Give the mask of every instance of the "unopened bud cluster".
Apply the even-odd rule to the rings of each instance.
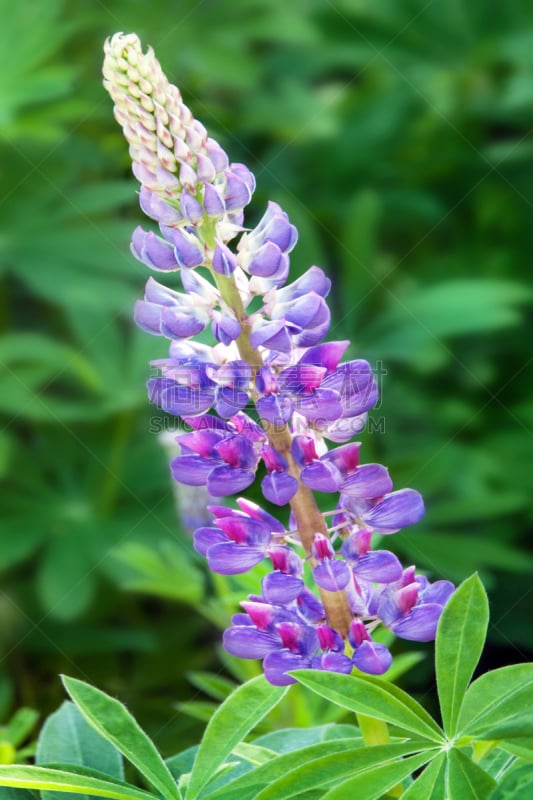
[[[331,324],[327,298],[332,283],[316,265],[288,285],[290,254],[297,241],[297,231],[279,205],[272,201],[253,230],[244,228],[243,208],[250,202],[256,182],[244,164],[233,164],[184,104],[179,90],[168,82],[151,49],[143,53],[137,36],[117,34],[105,44],[104,83],[115,103],[115,114],[129,143],[134,172],[141,184],[140,203],[145,214],[157,223],[160,231],[137,229],[132,236],[132,253],[156,273],[179,272],[182,292],[149,278],[143,299],[136,304],[135,320],[146,332],[169,339],[169,357],[151,363],[160,373],[147,383],[151,401],[188,424],[190,431],[175,438],[181,452],[171,462],[172,477],[181,484],[205,487],[213,498],[237,494],[251,486],[260,470],[262,496],[276,507],[290,507],[285,524],[253,502],[238,497],[237,508],[216,504],[209,506],[212,521],[194,532],[194,545],[215,573],[243,574],[268,558],[272,569],[224,634],[224,646],[239,657],[263,659],[266,677],[274,684],[291,683],[290,670],[305,667],[349,673],[355,667],[372,675],[387,671],[392,654],[371,635],[381,623],[401,637],[424,642],[435,637],[437,621],[454,586],[445,580],[431,583],[411,567],[404,569],[393,552],[372,548],[373,533],[386,536],[418,521],[425,513],[421,496],[411,488],[395,491],[385,466],[360,463],[360,443],[351,441],[379,397],[371,366],[362,359],[342,361],[349,341],[322,342]],[[330,513],[319,512],[313,491],[332,496]],[[310,590],[305,571],[309,569],[316,591]]]

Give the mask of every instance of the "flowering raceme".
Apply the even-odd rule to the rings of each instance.
[[[411,567],[405,570],[391,551],[372,548],[372,534],[388,535],[419,521],[424,513],[422,497],[412,489],[394,490],[388,470],[380,464],[360,463],[361,444],[353,441],[379,396],[371,366],[362,359],[342,361],[349,341],[323,342],[331,323],[326,299],[332,283],[316,265],[291,283],[287,283],[297,231],[280,205],[271,201],[254,229],[244,228],[244,208],[252,199],[256,180],[244,164],[233,163],[187,108],[178,89],[169,83],[151,49],[144,54],[136,35],[115,34],[105,45],[104,84],[115,103],[115,115],[129,144],[134,173],[141,184],[139,205],[160,231],[135,229],[131,245],[133,255],[161,277],[166,273],[178,273],[182,289],[169,288],[151,276],[135,309],[135,322],[148,333],[170,339],[168,358],[152,362],[161,374],[148,382],[149,398],[166,412],[182,419],[191,430],[175,438],[180,450],[170,463],[173,479],[189,486],[205,487],[211,496],[223,497],[243,492],[262,470],[261,491],[266,500],[281,508],[290,506],[286,524],[244,497],[237,498],[237,507],[209,505],[212,521],[194,532],[194,545],[214,572],[229,575],[247,572],[266,559],[272,568],[224,633],[224,647],[235,656],[262,660],[267,679],[279,686],[294,681],[288,671],[303,667],[349,673],[355,668],[371,674],[385,673],[393,659],[388,649],[371,637],[380,622],[405,640],[433,640],[439,616],[454,587],[447,581],[430,582]],[[332,494],[331,511],[322,514],[312,493]],[[192,340],[202,332],[202,344]]]

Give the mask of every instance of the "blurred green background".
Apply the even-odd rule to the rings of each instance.
[[[195,0],[0,0],[0,264],[0,471],[2,477],[0,559],[0,718],[22,703],[50,711],[62,698],[57,673],[75,674],[120,695],[165,748],[197,739],[199,722],[174,710],[176,702],[203,699],[202,671],[220,668],[216,623],[223,624],[236,597],[221,604],[177,517],[165,452],[154,430],[165,424],[145,398],[146,362],[164,352],[165,343],[132,329],[131,311],[149,272],[128,253],[129,235],[141,219],[126,147],[100,79],[103,40],[115,31],[135,32],[154,49],[171,80],[179,85],[188,104],[235,160],[247,162],[259,181],[250,217],[255,222],[269,197],[282,204],[300,230],[300,241],[292,257],[294,276],[316,262],[334,278],[332,337],[352,339],[350,355],[368,358],[382,375],[382,398],[363,436],[363,459],[389,465],[397,487],[412,486],[425,494],[427,519],[390,543],[409,564],[415,562],[433,577],[458,581],[478,569],[490,592],[492,610],[491,643],[484,667],[530,658],[532,556],[528,549],[532,494],[533,404],[531,397],[532,286],[529,277],[533,240],[533,13],[530,0],[448,0]],[[424,665],[403,675],[408,690],[419,691],[432,680],[429,655]],[[196,705],[194,714],[208,716],[209,706]]]

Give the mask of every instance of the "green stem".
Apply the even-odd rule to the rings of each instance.
[[[289,473],[298,480],[298,489],[290,502],[302,544],[312,567],[316,565],[311,554],[313,541],[316,532],[328,536],[327,526],[310,489],[301,482],[299,469],[292,455],[292,436],[287,425],[280,426],[261,421],[267,435],[270,445],[287,460]],[[255,373],[263,364],[260,352],[252,347],[250,339],[251,325],[233,276],[224,276],[213,272],[214,279],[224,301],[233,312],[241,325],[241,333],[236,342],[242,359],[248,363]],[[352,619],[352,615],[345,592],[330,592],[319,588],[321,599],[325,608],[328,624],[346,638]],[[254,400],[258,400],[259,394],[253,389],[252,394]]]
[[[356,714],[359,727],[362,733],[364,743],[368,747],[390,743],[391,740],[388,726],[386,722],[361,714]],[[400,784],[388,790],[387,796],[397,798],[401,797],[403,793],[403,788]]]

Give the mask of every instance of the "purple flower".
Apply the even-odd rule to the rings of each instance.
[[[414,575],[414,567],[405,570],[400,581],[390,585],[383,591],[378,606],[377,613],[382,622],[401,638],[423,642],[435,639],[438,621],[445,605],[455,588],[449,581],[441,580],[432,584],[423,576]]]
[[[272,284],[276,286],[282,285],[288,276],[289,266],[289,259],[288,254],[293,248],[297,240],[297,232],[295,227],[290,224],[288,217],[276,203],[269,202],[267,210],[255,229],[246,234],[241,238],[238,248],[239,254],[238,259],[240,267],[250,274],[263,279],[268,279],[267,285]]]
[[[250,202],[253,193],[255,189],[255,179],[251,172],[242,164],[234,163],[224,170],[224,174],[226,181],[224,195],[224,200],[226,211],[233,211],[240,210]]]
[[[379,499],[364,499],[346,494],[341,494],[339,506],[345,510],[335,518],[337,523],[344,520],[349,524],[356,524],[363,528],[368,528],[383,534],[393,534],[402,528],[420,521],[424,515],[425,509],[421,495],[413,489],[403,489],[387,494]]]
[[[349,342],[322,342],[331,324],[327,299],[332,283],[316,265],[288,285],[290,254],[299,236],[284,210],[272,201],[254,229],[246,230],[243,210],[255,191],[255,178],[244,164],[233,163],[186,106],[178,89],[169,84],[151,50],[144,54],[137,36],[118,34],[105,43],[104,79],[130,147],[134,173],[142,184],[139,199],[142,210],[159,225],[160,234],[137,227],[130,246],[135,257],[159,273],[179,272],[181,291],[149,279],[143,299],[135,304],[135,322],[146,332],[170,339],[168,357],[151,362],[161,373],[147,382],[150,400],[191,427],[177,439],[180,449],[170,464],[174,479],[187,486],[202,487],[218,498],[238,492],[253,484],[260,459],[267,469],[260,486],[266,499],[277,506],[291,505],[288,527],[254,502],[239,497],[236,510],[218,504],[208,506],[213,519],[194,532],[194,545],[214,572],[228,575],[243,574],[268,558],[273,569],[261,572],[261,595],[250,595],[224,635],[224,647],[235,656],[262,659],[267,680],[279,686],[294,682],[289,672],[303,667],[349,674],[353,667],[370,674],[383,674],[391,664],[391,653],[370,635],[380,622],[404,638],[422,641],[434,638],[438,618],[454,587],[445,580],[432,584],[412,568],[404,571],[394,553],[372,548],[372,533],[391,534],[420,520],[425,511],[421,496],[413,489],[394,490],[387,468],[378,463],[361,463],[360,444],[351,440],[365,425],[367,412],[378,400],[378,388],[369,362],[357,358],[341,362]],[[310,492],[339,493],[330,511],[321,512]],[[261,424],[243,412],[251,404]],[[198,334],[211,344],[189,341]],[[309,586],[309,568],[316,587]],[[340,444],[330,450],[326,440]],[[237,247],[227,246],[238,235]]]
[[[206,485],[209,493],[214,496],[225,496],[239,492],[246,488],[254,481],[258,460],[258,456],[251,442],[241,434],[232,434],[228,435],[224,432],[213,430],[203,430],[180,436],[177,440],[184,454],[173,459],[170,466],[174,480],[190,485]]]
[[[317,533],[315,535],[312,547],[312,554],[314,558],[318,563],[313,569],[313,576],[317,585],[328,591],[335,592],[343,590],[348,584],[351,578],[350,570],[347,564],[342,560],[336,560],[335,553],[328,537]]]
[[[176,258],[174,248],[167,242],[152,232],[147,232],[138,226],[132,235],[131,246],[131,251],[136,258],[152,269],[161,272],[166,272],[178,270],[180,265]]]
[[[145,299],[137,301],[135,305],[134,318],[137,325],[144,330],[155,335],[161,335],[171,339],[180,338],[188,338],[199,333],[204,330],[209,321],[210,307],[202,298],[194,294],[183,294],[169,289],[150,278],[146,284]]]
[[[387,584],[399,580],[402,574],[402,566],[395,554],[385,550],[371,551],[370,546],[371,530],[361,530],[352,534],[343,542],[341,550],[343,557],[351,567],[357,579]]]
[[[374,642],[371,638],[364,624],[357,620],[352,623],[349,633],[349,639],[354,649],[353,664],[361,671],[368,674],[380,675],[386,672],[392,663],[392,655],[386,646],[382,644]]]
[[[239,574],[249,570],[265,558],[271,539],[271,532],[268,526],[261,522],[235,513],[234,514],[217,518],[213,527],[203,527],[195,531],[193,539],[195,549],[207,558],[210,569],[220,574]]]
[[[298,489],[298,480],[288,472],[288,464],[286,459],[272,447],[268,445],[264,445],[261,452],[262,457],[268,472],[262,481],[261,486],[264,497],[275,505],[284,505],[289,502]]]

